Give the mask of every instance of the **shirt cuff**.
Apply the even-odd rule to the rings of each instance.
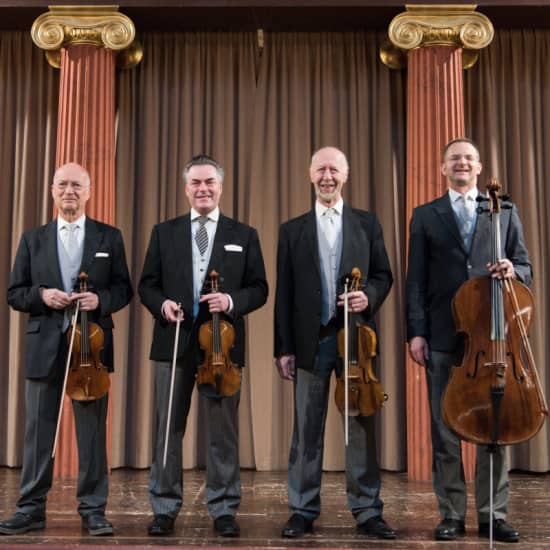
[[[230,295],[226,293],[225,296],[227,297],[229,304],[228,309],[224,312],[227,314],[232,314],[233,312],[234,306],[233,301]]]

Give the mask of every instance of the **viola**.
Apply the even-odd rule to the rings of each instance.
[[[345,311],[346,319],[345,328],[340,330],[338,334],[338,353],[343,362],[342,374],[337,378],[335,394],[335,401],[339,411],[346,416],[370,416],[380,409],[388,397],[383,391],[379,379],[375,376],[372,366],[372,361],[376,354],[377,341],[375,332],[369,327],[361,323],[361,315]],[[351,273],[351,281],[345,282],[345,293],[361,290],[361,272],[356,266]]]
[[[221,397],[231,396],[238,392],[241,386],[241,373],[239,367],[231,361],[230,351],[234,344],[235,334],[233,326],[228,322],[222,319],[219,312],[213,312],[212,319],[202,324],[199,331],[199,344],[204,353],[204,360],[197,370],[197,383],[199,391],[208,396]],[[209,276],[209,282],[210,292],[214,293],[219,292],[219,275],[214,269]]]
[[[442,415],[445,422],[459,437],[476,444],[500,445],[513,444],[528,440],[539,431],[548,412],[528,337],[528,331],[534,312],[534,298],[527,286],[515,279],[498,279],[488,275],[467,280],[456,292],[452,305],[457,331],[463,335],[465,348],[461,365],[452,368],[448,385],[442,398]],[[494,178],[488,187],[489,214],[491,218],[492,235],[491,240],[491,262],[495,265],[501,258],[500,216],[503,196],[499,195],[500,185]],[[478,211],[481,215],[485,209],[480,207]]]
[[[67,333],[67,339],[73,345],[70,349],[70,364],[67,376],[66,393],[72,399],[79,401],[91,401],[101,398],[108,392],[110,385],[110,378],[107,368],[101,363],[100,354],[104,344],[104,333],[100,326],[88,320],[88,312],[80,310],[80,320],[75,326],[70,328]],[[88,288],[87,280],[88,276],[83,271],[79,276],[79,292],[87,292]]]

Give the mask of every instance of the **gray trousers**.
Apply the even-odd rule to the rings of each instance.
[[[320,341],[319,353],[312,371],[296,369],[294,392],[294,403],[295,407],[293,435],[289,459],[288,486],[289,506],[292,513],[298,513],[310,520],[316,519],[320,513],[321,502],[320,495],[325,426],[329,396],[330,379],[332,372],[337,366],[337,340],[335,335]],[[379,496],[381,483],[376,453],[375,426],[375,415],[368,417],[349,417],[349,444],[346,450],[346,487],[348,506],[358,524],[362,523],[370,518],[382,516],[383,504]]]
[[[53,376],[48,379],[32,380],[27,378],[25,391],[26,413],[23,461],[20,485],[20,496],[15,511],[31,515],[36,518],[45,517],[47,494],[52,485],[53,465],[52,453],[62,388],[66,354],[66,342],[62,340],[58,354],[57,367]],[[106,423],[108,400],[107,395],[98,400],[88,402],[72,401],[74,415],[79,459],[79,469],[77,487],[78,512],[83,517],[93,514],[104,514],[108,493],[108,475],[106,449]]]
[[[466,512],[466,487],[462,459],[460,438],[450,431],[441,418],[441,399],[448,382],[451,366],[456,363],[455,354],[431,351],[426,371],[431,418],[432,454],[432,470],[433,486],[438,502],[441,518],[464,520]],[[478,445],[476,451],[475,494],[478,523],[488,523],[490,516],[490,455],[488,446]],[[506,519],[509,489],[508,474],[504,447],[499,446],[493,454],[493,518]]]
[[[168,441],[167,467],[163,469],[163,460],[168,409],[171,368],[170,362],[155,362],[155,376],[157,419],[156,440],[153,463],[151,467],[149,486],[150,500],[154,515],[163,514],[175,518],[181,509],[183,498],[183,478],[182,443],[193,390],[195,385],[195,369],[192,360],[184,360],[176,366],[173,404]],[[238,408],[240,393],[233,396],[220,399],[207,398],[199,394],[201,409],[206,412],[207,436],[206,461],[206,483],[205,492],[207,507],[210,515],[213,519],[226,515],[234,516],[239,508],[241,491],[238,446]]]

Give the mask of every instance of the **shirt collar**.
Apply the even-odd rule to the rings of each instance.
[[[331,208],[340,215],[342,215],[343,207],[343,200],[341,197],[336,204],[332,207],[327,207],[322,204],[316,199],[315,205],[315,209],[317,218],[321,218],[329,208]]]
[[[453,189],[449,188],[448,190],[450,199],[453,204],[463,195],[465,200],[471,200],[475,201],[479,193],[477,186],[472,187],[466,194],[462,194]]]
[[[208,213],[206,217],[210,220],[211,220],[217,223],[219,219],[220,214],[220,210],[218,206],[215,209]],[[202,216],[201,214],[197,212],[194,208],[191,208],[190,214],[192,222],[193,221]]]
[[[74,222],[70,222],[66,220],[60,215],[58,213],[57,220],[57,230],[59,231],[65,227],[71,224],[71,223],[78,226],[80,230],[81,229],[83,228],[85,223],[86,217],[86,215],[84,214],[76,220]]]

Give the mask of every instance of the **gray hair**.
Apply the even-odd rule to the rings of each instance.
[[[224,171],[220,164],[213,158],[209,156],[204,154],[200,154],[193,157],[187,163],[184,168],[183,173],[183,179],[186,184],[187,180],[190,169],[194,166],[199,166],[210,165],[214,167],[219,177],[221,182],[223,182],[224,176]]]

